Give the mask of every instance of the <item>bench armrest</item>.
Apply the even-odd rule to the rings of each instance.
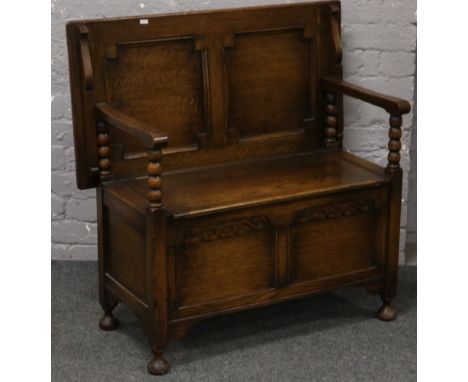
[[[105,122],[139,139],[144,145],[150,149],[154,149],[156,147],[161,147],[167,144],[168,138],[164,132],[134,118],[105,103],[96,104],[96,108],[98,120]]]
[[[165,133],[118,110],[110,105],[103,103],[95,105],[97,119],[99,170],[101,182],[111,178],[110,169],[111,165],[110,156],[110,141],[108,125],[112,125],[116,128],[137,138],[148,148],[148,162],[147,166],[148,182],[148,192],[147,197],[151,210],[162,208],[162,170],[161,163],[162,155],[161,148],[167,144],[168,138]]]
[[[410,112],[411,108],[408,101],[369,90],[333,77],[321,78],[321,86],[326,94],[326,127],[325,132],[327,147],[333,147],[336,143],[336,137],[337,111],[335,94],[340,94],[350,96],[380,107],[386,110],[390,115],[389,143],[388,146],[389,151],[388,158],[388,163],[386,169],[387,174],[401,173],[400,163],[401,134],[402,115]]]
[[[321,86],[326,91],[338,93],[356,98],[382,108],[392,115],[401,115],[409,113],[411,109],[409,102],[399,98],[386,95],[373,91],[367,89],[333,77],[330,77],[321,79]]]

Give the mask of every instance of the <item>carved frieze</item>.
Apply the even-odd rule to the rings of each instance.
[[[360,199],[347,202],[333,204],[309,208],[301,211],[295,216],[295,221],[303,223],[311,221],[319,221],[327,219],[331,219],[355,215],[359,213],[364,213],[369,211],[374,208],[374,202],[370,199]]]
[[[243,219],[229,222],[225,224],[220,224],[212,227],[200,229],[194,229],[186,232],[185,239],[185,244],[193,244],[205,241],[212,241],[220,239],[224,239],[249,233],[264,230],[269,228],[269,220],[265,217],[253,217],[251,218]]]

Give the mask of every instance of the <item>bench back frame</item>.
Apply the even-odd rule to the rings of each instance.
[[[336,1],[313,1],[305,4],[293,4],[191,13],[70,22],[67,26],[74,133],[78,187],[82,189],[99,186],[95,104],[106,103],[166,133],[169,138],[167,147],[163,150],[164,171],[177,170],[216,163],[310,152],[322,148],[323,95],[320,90],[319,79],[326,76],[341,78],[340,3]],[[146,151],[139,141],[110,127],[112,176],[116,179],[145,175]],[[342,118],[338,118],[338,139],[342,131]],[[342,112],[340,99],[338,105],[340,116]]]

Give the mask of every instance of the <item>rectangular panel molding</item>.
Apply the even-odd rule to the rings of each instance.
[[[233,43],[225,51],[225,63],[227,79],[227,96],[229,105],[227,111],[228,132],[236,131],[240,140],[263,135],[297,132],[304,134],[304,121],[310,121],[314,114],[311,101],[313,97],[310,85],[314,72],[314,59],[311,55],[311,34],[308,29],[306,34],[303,29],[276,30],[260,31],[235,34]]]
[[[107,102],[130,115],[135,116],[152,126],[159,126],[164,128],[169,138],[169,146],[173,148],[184,147],[192,147],[198,145],[200,136],[206,135],[209,130],[206,115],[206,99],[204,83],[206,80],[204,75],[206,65],[203,50],[199,51],[201,40],[191,37],[172,38],[118,43],[111,57],[107,56],[106,77]],[[141,149],[141,144],[133,143],[133,147],[124,147],[125,151]]]

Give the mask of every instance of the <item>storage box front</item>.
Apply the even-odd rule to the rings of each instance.
[[[171,286],[175,317],[187,317],[250,306],[259,305],[293,296],[303,295],[330,284],[344,285],[364,277],[378,277],[382,274],[386,242],[385,229],[387,217],[387,190],[382,187],[374,190],[356,191],[348,196],[336,195],[288,203],[278,206],[264,206],[230,214],[220,214],[215,217],[198,218],[181,223],[175,231],[180,232],[179,237],[170,249],[173,275]]]
[[[244,296],[274,287],[275,266],[270,227],[267,218],[253,217],[227,223],[215,223],[211,226],[187,230],[182,246],[178,246],[176,251],[177,306],[182,307],[187,307],[222,301]]]
[[[298,217],[291,227],[290,248],[290,282],[293,283],[324,278],[367,269],[377,266],[378,237],[379,215],[372,199],[364,199],[354,201],[315,207],[299,213]]]

